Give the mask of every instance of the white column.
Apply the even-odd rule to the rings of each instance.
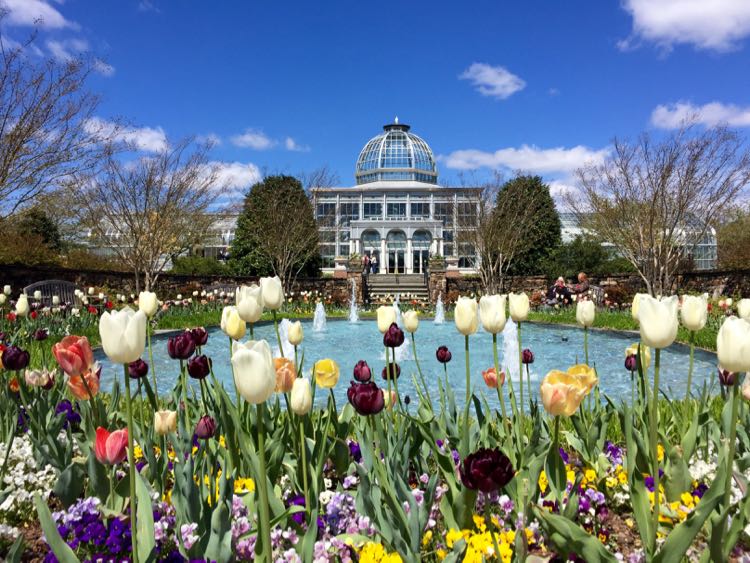
[[[386,242],[385,238],[381,238],[381,250],[379,260],[379,270],[382,274],[386,272],[387,257],[386,250]]]
[[[444,241],[441,237],[438,242],[439,248],[438,254],[444,257]]]
[[[410,274],[414,272],[413,256],[412,251],[412,238],[407,238],[406,250],[405,265],[406,273]]]

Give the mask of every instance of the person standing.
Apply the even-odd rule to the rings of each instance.
[[[363,273],[366,277],[369,274],[370,270],[370,256],[366,253],[363,260]]]
[[[371,261],[371,272],[374,274],[378,273],[378,259],[377,254],[373,254]]]

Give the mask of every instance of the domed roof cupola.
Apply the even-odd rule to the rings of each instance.
[[[393,123],[383,126],[384,132],[372,138],[363,148],[357,161],[355,175],[357,184],[364,184],[379,181],[413,181],[426,183],[437,184],[437,169],[434,157],[429,145],[418,136],[410,132],[410,125],[399,123],[397,116]]]

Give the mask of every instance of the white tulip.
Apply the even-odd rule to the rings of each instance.
[[[192,292],[192,296],[195,297],[199,296],[199,292],[196,290]]]
[[[182,294],[177,294],[176,299],[177,301],[181,301],[182,299]]]
[[[454,310],[454,321],[458,331],[465,336],[468,336],[475,333],[478,328],[478,305],[475,299],[466,297],[459,297]]]
[[[263,403],[273,395],[276,385],[276,373],[270,347],[264,339],[259,341],[250,341],[246,343],[233,342],[231,362],[233,368],[235,384],[239,393],[248,403],[255,404]]]
[[[380,306],[377,310],[377,322],[378,328],[381,333],[385,333],[387,331],[391,324],[396,322],[396,312],[393,306]]]
[[[418,312],[413,310],[411,310],[404,313],[402,317],[403,319],[404,329],[408,332],[413,333],[417,331],[419,323]]]
[[[269,309],[274,310],[280,309],[285,299],[282,285],[278,276],[273,277],[264,277],[260,278],[260,285],[263,305]]]
[[[659,300],[643,293],[638,300],[638,318],[640,325],[640,333],[642,342],[646,345],[658,349],[662,349],[671,345],[676,338],[678,327],[678,309],[679,303],[677,295]]]
[[[750,298],[746,298],[740,300],[737,305],[738,313],[740,318],[750,321]]]
[[[42,293],[40,290],[36,290],[33,294],[33,298],[37,301],[41,300],[42,298]]]
[[[154,424],[155,434],[163,436],[171,432],[176,432],[177,424],[177,415],[176,411],[164,410],[155,411]]]
[[[246,329],[246,325],[240,316],[235,306],[225,306],[222,311],[222,315],[220,324],[221,330],[231,338],[235,340],[238,340],[245,336]]]
[[[150,318],[154,316],[158,309],[158,300],[156,294],[152,292],[144,291],[139,293],[138,302],[139,310],[143,311],[146,316]]]
[[[56,295],[53,295],[52,298],[52,305],[55,306],[59,306],[60,304],[60,297]]]
[[[726,319],[720,328],[717,337],[717,354],[720,366],[724,369],[734,373],[746,372],[750,372],[750,322],[733,316]]]
[[[101,292],[98,295],[98,299],[100,300],[104,300],[105,298],[105,294]]]
[[[145,347],[147,317],[143,311],[135,311],[128,306],[118,311],[104,312],[100,318],[99,329],[103,351],[113,363],[127,364],[136,360],[142,355]]]
[[[246,322],[255,323],[260,319],[263,312],[263,306],[264,306],[261,287],[254,283],[252,286],[241,286],[236,289],[235,298],[235,303],[241,318]]]
[[[16,305],[15,312],[17,316],[25,317],[30,312],[30,306],[26,294],[21,294],[17,300]]]
[[[646,296],[650,297],[650,295],[641,293],[636,293],[633,299],[631,310],[631,315],[634,320],[638,321],[639,306],[641,297]]]
[[[508,295],[510,315],[515,322],[521,322],[526,320],[528,316],[530,306],[528,297],[525,293],[513,294],[514,293]]]
[[[480,298],[479,305],[479,313],[482,325],[485,331],[493,334],[497,334],[503,331],[507,321],[506,312],[506,305],[507,295],[493,295],[489,296],[485,295]]]
[[[579,325],[585,327],[589,327],[593,325],[595,317],[595,305],[593,301],[589,300],[578,300],[576,307],[576,319]]]
[[[12,291],[10,285],[4,285],[3,292],[6,296],[10,296]]]
[[[312,405],[312,398],[310,381],[308,379],[300,377],[295,379],[291,390],[290,399],[290,407],[293,412],[299,416],[304,416],[310,412]]]
[[[89,287],[88,290],[88,294],[89,296],[93,296],[95,292],[95,288],[93,287]]]
[[[6,303],[7,297],[4,293],[0,293],[0,306],[4,305]]]
[[[706,324],[708,315],[707,300],[706,295],[696,296],[683,295],[682,304],[680,311],[680,316],[683,326],[689,330],[695,332],[702,330]]]
[[[291,345],[296,346],[302,343],[304,336],[304,332],[300,321],[295,321],[289,326],[288,331],[288,340]]]
[[[731,307],[733,303],[733,299],[731,298],[727,298],[725,302],[726,302],[727,307]]]

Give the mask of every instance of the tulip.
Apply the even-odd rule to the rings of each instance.
[[[33,334],[33,339],[36,341],[43,341],[47,339],[49,334],[48,333],[47,329],[43,328],[38,328]]]
[[[628,355],[625,359],[624,365],[626,370],[630,372],[636,371],[637,367],[637,355]]]
[[[93,287],[89,287],[87,292],[89,296],[93,296],[95,292],[95,288]]]
[[[105,294],[101,292],[98,294],[98,298],[101,302],[102,301],[105,299]]]
[[[96,434],[94,452],[96,457],[100,463],[107,465],[114,465],[123,461],[127,457],[128,434],[128,429],[115,430],[111,433],[102,427],[97,427]]]
[[[181,295],[183,294],[178,293],[176,297],[177,302],[178,301],[182,301],[183,296]]]
[[[522,363],[525,365],[533,364],[534,362],[534,355],[532,351],[531,350],[527,348],[522,351]]]
[[[540,386],[540,392],[543,405],[546,411],[553,416],[572,416],[576,411],[586,395],[587,391],[581,379],[568,373],[557,370],[552,370],[545,377]]]
[[[396,379],[400,376],[401,370],[399,365],[395,362],[391,362],[384,367],[381,373],[382,378],[386,380],[391,379],[391,375],[393,375],[393,378]]]
[[[380,306],[377,310],[377,322],[378,328],[381,333],[385,333],[389,328],[392,324],[396,322],[396,312],[393,306]]]
[[[140,358],[128,364],[128,374],[131,379],[139,379],[147,375],[149,366],[145,361]]]
[[[88,400],[96,396],[100,388],[100,382],[101,366],[96,362],[92,368],[79,375],[75,375],[69,376],[67,383],[68,388],[73,396],[80,400]]]
[[[168,410],[160,410],[155,412],[154,421],[154,429],[156,434],[162,436],[171,432],[175,432],[177,427],[177,412]]]
[[[13,371],[19,371],[25,369],[29,364],[30,360],[30,356],[29,352],[18,347],[18,346],[13,345],[3,349],[1,357],[1,362],[5,369]]]
[[[292,346],[298,346],[302,343],[304,336],[304,332],[300,321],[295,321],[289,326],[288,333],[288,340]]]
[[[723,386],[731,387],[735,385],[738,377],[738,374],[734,372],[731,372],[719,366],[718,369],[718,376],[720,384]]]
[[[235,306],[225,306],[222,311],[222,315],[220,324],[221,330],[231,338],[235,340],[239,340],[244,337],[246,330],[246,325],[240,316]]]
[[[441,363],[446,364],[451,361],[452,355],[449,349],[444,345],[437,347],[436,356],[437,360]]]
[[[515,472],[510,459],[498,448],[493,449],[481,448],[466,457],[461,464],[460,473],[462,484],[472,490],[479,490],[485,493],[495,492],[505,486],[513,479]]]
[[[638,322],[639,321],[639,317],[640,301],[641,297],[650,297],[650,294],[636,293],[633,299],[631,310],[631,315],[634,320]]]
[[[477,312],[478,306],[475,299],[464,297],[459,297],[454,310],[454,321],[458,330],[462,335],[467,336],[475,333],[478,328],[478,319]]]
[[[743,398],[747,401],[750,401],[750,379],[746,379],[742,387],[742,394]]]
[[[593,325],[595,316],[595,305],[593,301],[589,300],[578,300],[576,308],[576,319],[579,325],[587,328]]]
[[[194,353],[196,347],[195,342],[190,331],[186,331],[168,339],[167,346],[168,355],[173,359],[186,360]]]
[[[149,318],[153,317],[156,313],[158,309],[158,300],[156,294],[152,292],[144,291],[139,293],[138,302],[139,311],[141,311]]]
[[[264,304],[261,287],[254,283],[252,286],[241,286],[236,289],[235,296],[235,302],[239,315],[245,322],[254,323],[258,321],[262,316]]]
[[[509,307],[511,318],[516,322],[522,322],[527,320],[530,307],[528,295],[524,293],[517,294],[509,294],[508,298],[509,302]]]
[[[7,300],[7,296],[4,293],[0,293],[0,306],[1,306],[5,304]]]
[[[585,364],[577,364],[567,369],[567,374],[577,378],[582,386],[586,389],[587,394],[591,392],[598,382],[598,378],[594,369]]]
[[[383,336],[383,343],[385,347],[392,348],[396,348],[400,346],[404,343],[405,336],[403,332],[394,321],[390,326]]]
[[[750,322],[733,316],[726,319],[720,328],[717,337],[717,354],[719,363],[723,368],[733,372],[746,372],[750,371]]]
[[[500,386],[504,385],[505,379],[505,371],[500,371],[498,375],[494,367],[490,367],[482,372],[483,379],[488,387],[493,389],[497,389],[499,384]]]
[[[279,393],[287,393],[291,391],[294,382],[296,378],[296,370],[294,362],[285,358],[274,358],[274,367],[276,375],[276,379],[275,392]]]
[[[278,276],[273,277],[264,277],[260,278],[260,284],[262,300],[265,307],[271,310],[276,310],[280,309],[284,302],[284,291],[280,280]]]
[[[216,429],[216,422],[214,418],[208,415],[203,415],[199,420],[196,425],[194,432],[197,438],[205,440],[211,438],[215,435]]]
[[[739,317],[747,321],[750,321],[750,298],[746,298],[738,301],[737,308]]]
[[[79,375],[83,372],[89,370],[94,363],[93,352],[87,338],[71,335],[65,337],[59,342],[52,346],[52,353],[58,363],[63,371],[70,376]]]
[[[384,405],[386,409],[392,409],[393,405],[397,403],[397,393],[392,390],[390,391],[383,391]]]
[[[37,387],[50,388],[53,383],[54,385],[54,372],[45,369],[27,370],[25,372],[25,378],[26,384],[32,387]]]
[[[53,295],[52,298],[52,305],[55,306],[59,306],[61,301],[60,302],[60,297],[56,295]]]
[[[188,374],[194,379],[201,380],[207,377],[211,370],[211,360],[205,355],[200,355],[190,359],[187,366]]]
[[[383,391],[373,382],[360,383],[352,382],[347,392],[347,398],[357,413],[364,416],[377,414],[382,411],[385,406],[385,399]]]
[[[40,301],[42,298],[42,293],[40,290],[36,290],[33,294],[33,298],[37,301]]]
[[[206,345],[208,338],[208,332],[202,327],[196,327],[189,331],[196,346],[201,346]]]
[[[418,312],[413,310],[409,310],[403,314],[403,319],[404,327],[408,333],[414,333],[418,330],[419,321]]]
[[[707,321],[708,310],[707,307],[707,298],[705,295],[695,296],[684,295],[682,299],[682,306],[680,310],[680,315],[682,323],[689,331],[696,332],[703,329]]]
[[[9,296],[11,295],[12,291],[11,286],[9,285],[4,285],[3,292],[4,295]]]
[[[331,359],[318,360],[314,365],[314,374],[317,385],[323,388],[331,389],[337,384],[339,377],[339,367],[335,361]]]
[[[310,412],[312,405],[312,396],[310,382],[308,379],[302,377],[294,379],[290,396],[290,407],[294,413],[300,416],[304,416]]]
[[[479,313],[482,325],[484,330],[492,334],[497,334],[503,331],[506,323],[506,302],[507,296],[503,295],[493,295],[491,296],[481,296],[479,303]]]
[[[727,298],[725,301],[727,307],[731,307],[733,303],[733,299],[731,298]]]
[[[649,368],[651,360],[651,351],[649,347],[641,344],[640,348],[642,369],[646,370]],[[636,343],[629,346],[625,351],[626,357],[631,356],[637,357],[638,353],[639,347],[637,343]]]
[[[232,354],[231,361],[233,368],[235,384],[238,392],[248,403],[257,404],[263,403],[271,397],[276,387],[276,374],[270,348],[265,340],[244,343],[234,342],[232,348]]]
[[[360,382],[366,382],[370,380],[372,376],[371,370],[369,366],[366,361],[360,359],[355,366],[353,371],[353,375],[356,380]]]
[[[147,322],[146,315],[141,311],[135,312],[129,306],[118,311],[104,312],[100,318],[99,330],[104,351],[111,361],[115,363],[127,364],[139,358],[143,353],[145,347],[146,327]]]
[[[640,325],[641,340],[648,346],[659,349],[665,348],[672,344],[676,338],[678,327],[677,313],[678,309],[678,298],[674,296],[660,300],[654,298],[648,295],[642,294],[638,301],[638,317]]]
[[[21,294],[16,304],[15,313],[17,316],[24,317],[29,313],[30,309],[30,305],[29,305],[27,296],[25,294]]]

